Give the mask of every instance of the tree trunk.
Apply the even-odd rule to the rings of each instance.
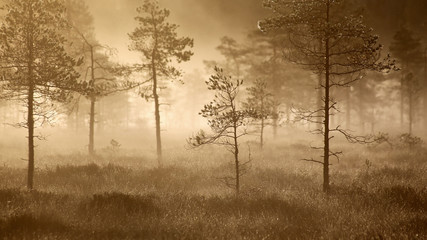
[[[272,124],[273,132],[273,138],[276,139],[277,137],[278,120],[279,116],[279,109],[278,104],[280,103],[280,99],[277,97],[281,95],[280,90],[280,85],[281,81],[279,79],[279,75],[278,71],[279,67],[277,61],[277,59],[279,56],[277,47],[274,43],[273,46],[272,67],[272,68],[273,86],[272,84],[273,90],[273,103],[274,101],[273,112]]]
[[[32,74],[32,66],[33,65],[29,64],[29,82],[28,100],[27,98],[28,104],[28,117],[27,121],[28,133],[28,167],[27,188],[30,190],[34,189],[33,188],[33,184],[35,160],[34,147],[34,84]]]
[[[32,190],[34,186],[34,180],[33,182],[34,176],[35,161],[34,146],[34,99],[35,83],[33,77],[33,63],[34,59],[33,52],[33,40],[32,29],[29,29],[30,33],[28,35],[28,39],[27,46],[29,51],[28,60],[28,82],[29,86],[28,93],[28,114],[27,118],[28,136],[28,165],[27,188],[30,190]],[[33,16],[33,12],[31,3],[27,5],[29,5],[29,18],[31,22]]]
[[[424,90],[423,98],[424,104],[424,130],[427,134],[427,48],[425,48],[424,51]]]
[[[155,108],[155,115],[156,133],[157,153],[158,168],[162,166],[162,151],[161,136],[160,115],[160,110],[159,97],[157,91],[158,84],[157,79],[157,75],[155,63],[155,50],[153,51],[152,62],[152,67],[153,87],[153,93]]]
[[[235,168],[236,180],[235,184],[236,196],[238,196],[240,191],[240,166],[238,157],[239,153],[237,135],[237,127],[235,122],[234,125],[234,150],[235,164]]]
[[[413,103],[414,105],[413,100],[413,93],[410,88],[409,92],[408,90],[409,96],[409,103],[408,101],[409,105],[409,113],[408,111],[409,119],[409,134],[412,135],[413,125],[413,107],[414,109]]]
[[[322,89],[323,75],[322,73],[319,73],[318,80],[318,86],[317,95],[318,93],[317,99],[317,103],[318,109],[321,109],[322,107],[322,95],[323,97]],[[322,129],[322,124],[319,120],[319,123],[317,123],[317,129]]]
[[[92,95],[90,98],[90,111],[89,130],[89,145],[88,147],[89,155],[92,156],[95,154],[94,145],[94,139],[95,121],[95,111],[96,97]]]
[[[90,111],[89,132],[89,143],[88,147],[89,155],[92,156],[95,154],[94,147],[94,139],[95,111],[96,98],[95,93],[92,93],[90,97]],[[90,45],[91,57],[91,79],[92,89],[94,92],[95,84],[95,69],[94,54],[94,50],[92,45]]]
[[[329,124],[330,112],[329,114],[330,108],[329,104],[330,98],[330,71],[329,40],[329,36],[326,36],[325,47],[325,57],[326,55],[325,62],[325,90],[324,113],[324,153],[323,172],[323,176],[324,180],[323,185],[323,191],[327,193],[329,192],[329,156],[330,152],[329,145]],[[329,0],[328,0],[326,6],[326,14],[327,16],[326,21],[329,26],[329,14],[330,4]]]
[[[400,123],[401,129],[403,129],[404,115],[404,76],[402,72],[402,75],[400,85]]]

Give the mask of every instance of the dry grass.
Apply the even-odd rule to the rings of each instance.
[[[251,148],[251,167],[243,179],[243,191],[239,198],[234,197],[232,190],[226,188],[218,179],[231,171],[228,153],[218,153],[217,147],[193,151],[169,149],[164,168],[156,168],[153,156],[122,150],[118,153],[103,152],[98,159],[88,159],[84,154],[58,155],[46,155],[41,157],[43,164],[37,169],[35,179],[37,191],[28,192],[23,188],[26,174],[24,169],[5,166],[0,169],[0,239],[315,239],[427,239],[427,155],[425,150],[410,151],[379,148],[356,147],[345,145],[340,146],[346,153],[339,163],[333,162],[331,175],[332,191],[329,196],[321,192],[321,166],[297,160],[311,153],[305,142],[295,144],[284,144],[268,147],[262,152],[255,147]],[[246,159],[249,153],[244,149],[241,156]]]

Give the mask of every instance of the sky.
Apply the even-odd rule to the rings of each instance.
[[[266,15],[267,11],[263,9],[261,0],[159,0],[161,7],[171,10],[170,22],[180,25],[178,30],[179,36],[187,36],[193,38],[195,45],[193,50],[195,54],[190,62],[182,65],[181,67],[184,71],[189,72],[196,68],[199,69],[204,68],[203,60],[211,60],[220,58],[219,53],[214,49],[219,45],[221,36],[230,36],[236,39],[242,39],[246,34],[250,30],[256,29],[258,20],[262,19]],[[130,42],[128,38],[128,33],[132,32],[137,25],[134,19],[136,15],[136,8],[142,4],[143,0],[86,0],[94,18],[96,36],[100,42],[111,46],[117,49],[118,53],[118,60],[122,62],[129,63],[137,62],[140,59],[137,53],[128,51],[128,46]]]

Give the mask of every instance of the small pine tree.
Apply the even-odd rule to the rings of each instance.
[[[195,136],[191,137],[188,141],[192,147],[197,147],[208,144],[214,144],[223,146],[234,155],[235,176],[226,179],[226,184],[233,187],[234,187],[237,196],[240,190],[240,178],[244,171],[241,169],[243,165],[239,158],[239,139],[247,134],[245,127],[246,123],[254,114],[254,112],[250,110],[240,110],[238,104],[237,99],[243,80],[233,80],[232,77],[226,75],[222,69],[215,67],[215,75],[212,75],[206,83],[210,91],[215,91],[215,97],[213,101],[208,104],[206,104],[199,114],[208,120],[208,124],[213,133],[209,135],[202,130]],[[234,183],[230,183],[230,180],[234,180]]]
[[[250,110],[254,111],[258,114],[252,116],[256,123],[252,125],[258,125],[260,133],[260,147],[262,148],[264,144],[264,131],[265,127],[269,124],[267,119],[271,119],[274,115],[275,104],[273,100],[273,95],[268,91],[267,84],[266,80],[257,79],[252,87],[247,88],[249,96],[246,101],[243,105],[244,108]]]

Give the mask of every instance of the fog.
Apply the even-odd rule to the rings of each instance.
[[[0,203],[0,239],[423,239],[427,239],[426,219],[427,193],[427,0],[318,0],[314,1],[252,0],[0,0]],[[163,8],[170,11],[170,16],[164,16]],[[143,10],[139,19],[137,10],[140,6]]]
[[[245,1],[198,1],[194,0],[176,1],[160,1],[161,6],[171,10],[170,21],[180,26],[177,33],[181,36],[190,36],[195,42],[193,50],[194,54],[190,61],[182,63],[179,68],[183,70],[184,75],[182,79],[186,85],[180,86],[180,83],[175,83],[170,86],[172,98],[164,101],[171,106],[164,108],[165,119],[164,126],[166,132],[165,137],[173,137],[179,134],[182,142],[192,131],[200,128],[207,123],[202,119],[194,119],[205,103],[201,101],[195,102],[193,107],[189,109],[185,106],[188,95],[180,93],[189,89],[193,85],[200,89],[204,89],[204,83],[208,78],[211,71],[207,71],[204,61],[209,60],[223,61],[223,57],[216,48],[220,43],[220,37],[229,36],[239,41],[243,41],[244,37],[251,31],[257,30],[257,22],[268,13],[257,0]],[[128,35],[138,25],[134,19],[137,13],[136,9],[142,1],[129,0],[121,1],[108,0],[110,1],[92,0],[87,2],[94,19],[94,26],[96,37],[100,42],[116,49],[115,61],[129,64],[140,63],[141,57],[139,53],[128,51],[130,42]],[[135,108],[143,109],[141,115],[153,124],[152,109],[151,103],[147,103],[136,96],[133,100]]]
[[[187,36],[194,39],[193,56],[187,61],[172,64],[182,71],[182,76],[169,83],[167,78],[160,78],[166,88],[159,88],[161,125],[161,133],[165,148],[184,150],[188,147],[186,141],[201,129],[209,131],[208,121],[199,114],[204,105],[212,100],[214,93],[208,90],[205,83],[214,72],[212,61],[236,77],[232,57],[223,55],[218,48],[222,38],[226,36],[236,41],[235,48],[248,49],[258,44],[250,35],[256,32],[260,33],[257,22],[273,14],[258,0],[182,0],[178,1],[160,0],[159,6],[170,10],[168,21],[178,25],[177,36]],[[413,98],[414,104],[402,103],[400,80],[404,71],[393,71],[389,73],[373,73],[368,71],[363,80],[350,85],[346,88],[331,92],[333,100],[337,102],[337,112],[331,115],[331,125],[344,126],[358,135],[385,133],[396,136],[408,131],[408,122],[411,121],[412,132],[421,138],[426,134],[425,113],[425,76],[423,62],[419,62],[415,74],[418,81]],[[245,83],[239,96],[240,105],[248,96],[246,89],[253,85],[256,78],[263,78],[269,81],[269,90],[279,104],[277,127],[266,126],[265,141],[277,143],[274,138],[319,141],[319,136],[307,134],[316,128],[316,124],[298,120],[297,108],[309,109],[318,104],[317,75],[282,56],[289,44],[284,42],[283,49],[275,49],[279,56],[281,70],[277,73],[264,66],[253,66],[256,61],[269,61],[271,52],[261,53],[266,46],[261,44],[255,52],[242,57],[240,77]],[[94,135],[96,148],[104,149],[109,147],[112,139],[119,142],[122,148],[153,154],[156,147],[154,104],[152,98],[148,101],[140,96],[141,88],[132,89],[100,98],[96,102]],[[141,53],[128,50],[131,43],[129,35],[138,25],[135,19],[136,9],[143,2],[135,0],[87,0],[88,12],[93,18],[94,37],[100,44],[113,48],[115,54],[108,59],[112,62],[124,65],[140,64],[145,61]],[[382,46],[381,59],[390,54],[394,35],[403,26],[409,28],[420,43],[419,49],[425,49],[425,9],[422,1],[391,1],[386,4],[379,1],[359,3],[366,23],[374,28],[373,33],[379,36],[379,42]],[[79,104],[69,104],[57,112],[49,124],[40,124],[35,131],[46,138],[36,143],[44,150],[39,153],[84,152],[88,145],[90,103],[86,97],[76,97]],[[11,155],[2,159],[5,164],[25,166],[25,161],[15,162],[15,158],[26,158],[26,140],[24,130],[13,126],[26,120],[26,107],[17,101],[4,101],[3,111],[4,119],[3,129],[13,140],[6,143],[9,147],[18,144],[19,148]],[[138,82],[147,79],[147,72],[142,75],[133,75],[128,80]],[[392,55],[392,59],[397,60],[396,68],[401,68],[405,64]],[[258,134],[249,134],[248,141],[256,141]],[[413,112],[410,116],[406,113],[411,106]],[[279,74],[279,80],[274,80],[274,74]],[[89,60],[86,52],[85,61]],[[419,54],[425,56],[425,51]],[[87,76],[87,71],[81,75]]]
[[[219,52],[214,49],[220,44],[220,38],[224,36],[230,36],[240,40],[250,31],[257,28],[257,23],[262,17],[267,15],[267,11],[262,8],[262,3],[257,0],[210,1],[208,0],[182,0],[178,1],[162,0],[160,4],[171,11],[170,21],[180,26],[178,30],[179,34],[183,36],[188,36],[195,39],[194,56],[190,62],[183,64],[182,68],[191,73],[195,69],[204,69],[203,61],[209,59],[216,59],[220,58]],[[104,1],[100,0],[88,0],[87,3],[93,15],[95,22],[95,31],[98,39],[118,50],[118,59],[123,62],[136,62],[140,59],[137,53],[128,52],[129,39],[127,34],[131,32],[137,25],[134,19],[136,15],[136,9],[142,1],[135,0],[125,0],[121,1],[111,0]]]

